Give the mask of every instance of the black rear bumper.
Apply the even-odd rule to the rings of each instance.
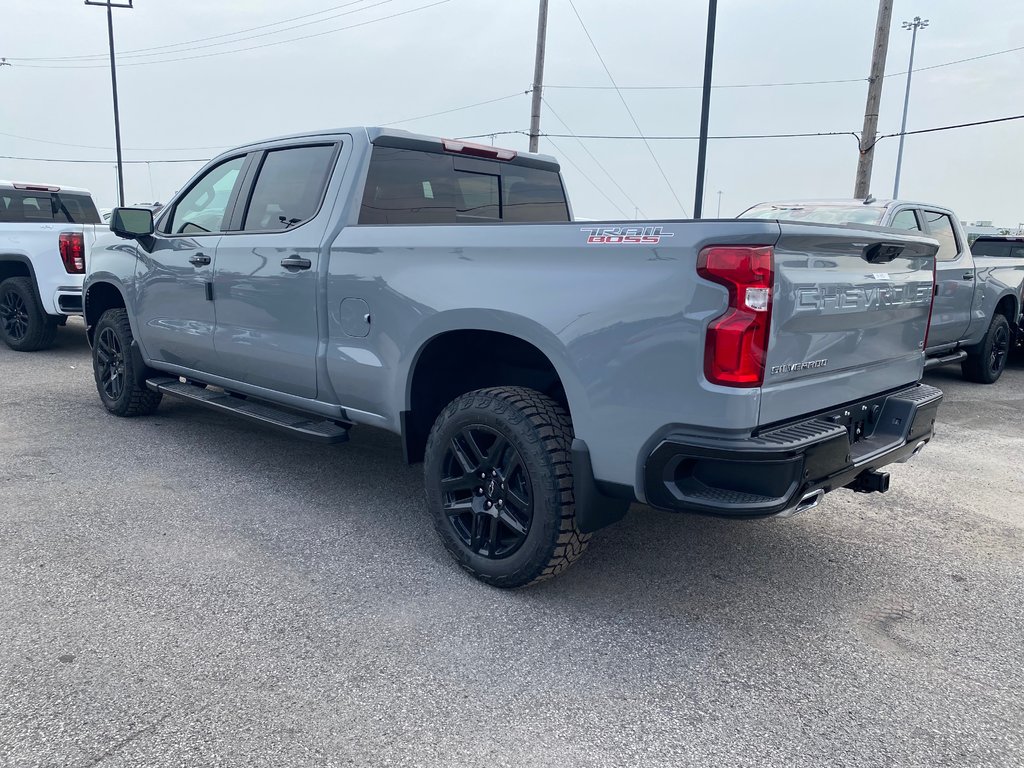
[[[647,502],[656,508],[735,517],[759,517],[788,513],[815,502],[822,494],[841,487],[851,487],[857,490],[884,490],[885,480],[874,472],[887,464],[908,460],[931,439],[942,391],[920,384],[896,392],[862,401],[801,421],[773,427],[752,437],[731,439],[669,434],[652,452],[645,465],[644,477]]]

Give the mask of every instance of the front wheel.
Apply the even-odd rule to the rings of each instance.
[[[962,374],[967,380],[979,383],[990,384],[998,380],[1006,366],[1011,344],[1011,335],[1009,323],[1004,315],[996,314],[984,339],[976,352],[970,353],[962,363]]]
[[[126,310],[119,308],[107,310],[100,318],[94,331],[93,354],[94,377],[100,398],[105,408],[117,416],[130,417],[150,414],[156,410],[162,398],[160,393],[149,390],[142,382],[144,371],[137,370],[137,364],[131,352],[133,337]]]
[[[555,401],[536,391],[518,387],[498,387],[469,392],[450,403],[434,423],[425,451],[425,481],[428,506],[440,539],[457,562],[480,580],[494,586],[510,588],[526,585],[558,575],[582,555],[591,536],[581,533],[576,524],[571,454],[572,426],[568,415]]]

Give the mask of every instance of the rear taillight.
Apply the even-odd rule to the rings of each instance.
[[[84,237],[82,233],[67,232],[59,234],[59,252],[67,273],[72,274],[85,274],[85,254]]]
[[[703,249],[698,256],[697,271],[702,278],[726,286],[729,296],[729,309],[709,324],[705,342],[704,372],[708,382],[733,387],[757,387],[763,384],[771,315],[773,274],[773,251],[771,247],[727,246],[714,246]]]

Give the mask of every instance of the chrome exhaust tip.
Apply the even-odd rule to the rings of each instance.
[[[818,489],[805,494],[795,506],[776,515],[776,517],[784,519],[792,517],[815,508],[818,506],[825,493],[824,489]]]

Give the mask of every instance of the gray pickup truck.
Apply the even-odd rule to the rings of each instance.
[[[788,515],[814,507],[825,493],[843,487],[863,492],[886,491],[890,476],[880,468],[912,457],[930,440],[942,392],[920,384],[936,244],[921,234],[760,221],[574,222],[554,159],[383,129],[355,128],[287,137],[241,147],[210,161],[155,218],[148,209],[115,209],[108,238],[93,249],[85,289],[85,314],[98,392],[104,407],[118,416],[150,415],[167,395],[323,442],[343,442],[355,423],[399,433],[408,462],[424,461],[427,504],[440,538],[459,564],[487,583],[512,588],[558,574],[582,553],[591,532],[620,518],[635,499],[662,509],[749,518]]]
[[[1022,332],[1022,307],[1024,303],[1024,249],[1017,255],[988,255],[981,245],[976,249],[968,246],[968,238],[955,214],[946,207],[900,200],[868,200],[844,200],[762,203],[741,214],[741,218],[766,219],[882,227],[925,233],[940,243],[936,264],[936,292],[928,335],[926,367],[959,362],[965,379],[989,385],[999,379],[1005,367],[1011,348]]]

